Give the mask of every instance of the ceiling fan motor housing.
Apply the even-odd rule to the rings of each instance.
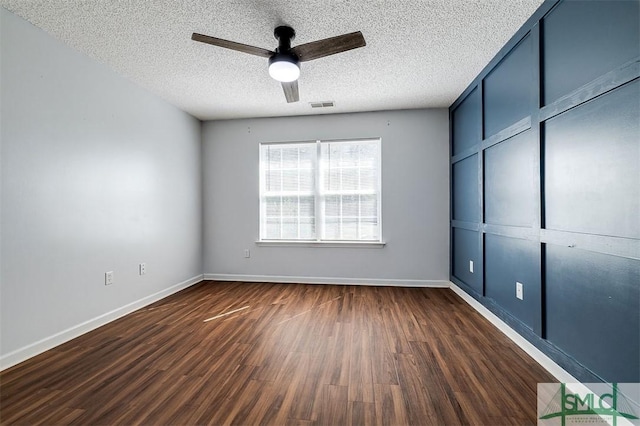
[[[277,52],[269,58],[269,73],[272,78],[282,82],[289,82],[297,80],[300,74],[300,69],[299,60],[297,56],[291,52]]]
[[[291,82],[297,80],[300,74],[300,62],[298,56],[291,51],[291,41],[295,36],[295,32],[291,27],[285,26],[280,26],[275,28],[274,33],[275,38],[279,40],[279,45],[274,54],[269,59],[269,72],[272,78],[282,82]]]

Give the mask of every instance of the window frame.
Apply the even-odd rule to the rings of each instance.
[[[258,155],[259,165],[259,215],[258,219],[259,225],[258,230],[259,234],[256,244],[262,246],[318,247],[356,247],[379,248],[384,247],[382,220],[382,137],[369,137],[367,138],[332,139],[301,140],[297,141],[276,141],[259,143]],[[324,228],[324,219],[323,211],[326,194],[322,189],[322,158],[321,154],[322,144],[337,143],[350,143],[366,142],[375,142],[377,150],[377,176],[375,194],[377,198],[377,203],[378,240],[322,239]],[[264,238],[266,223],[266,202],[264,202],[266,189],[266,183],[264,165],[262,159],[263,146],[299,145],[300,144],[315,144],[316,154],[312,161],[314,180],[313,192],[314,198],[314,209],[315,239],[268,239]]]

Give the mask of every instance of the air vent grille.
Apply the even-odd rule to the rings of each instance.
[[[334,101],[324,101],[320,102],[311,102],[310,104],[312,108],[320,108],[333,107],[334,105]]]

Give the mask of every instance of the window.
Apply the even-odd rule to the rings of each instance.
[[[322,141],[287,143],[264,143],[260,145],[260,241],[346,241],[381,242],[381,221],[380,160],[381,142],[379,138],[364,140]]]

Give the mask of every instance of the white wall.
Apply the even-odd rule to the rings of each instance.
[[[1,168],[2,178],[0,322],[0,353],[3,366],[29,356],[98,323],[80,325],[110,312],[123,313],[128,304],[172,291],[175,284],[196,281],[202,272],[201,146],[199,121],[147,92],[95,61],[71,49],[1,7]],[[115,283],[108,287],[104,285],[104,271],[114,271]],[[139,262],[147,262],[147,275],[138,276]]]
[[[438,109],[278,118],[213,121],[203,123],[204,223],[204,277],[214,278],[262,280],[291,277],[293,281],[314,282],[364,282],[384,284],[429,285],[432,280],[448,286],[449,272],[449,219],[448,118],[447,109]],[[305,248],[255,246],[259,228],[259,205],[258,146],[260,142],[353,138],[382,137],[382,210],[384,248]],[[246,259],[242,256],[245,248],[251,249],[251,257]]]

